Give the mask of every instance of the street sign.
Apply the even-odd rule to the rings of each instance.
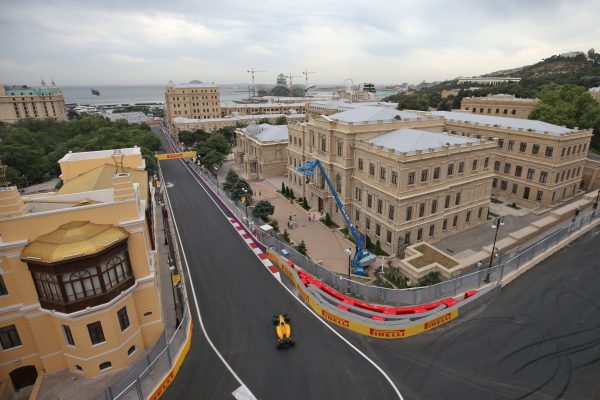
[[[157,160],[179,159],[180,158],[195,158],[197,154],[196,151],[188,151],[186,152],[159,154],[155,156]]]

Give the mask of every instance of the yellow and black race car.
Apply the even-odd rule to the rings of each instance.
[[[286,348],[294,345],[295,343],[291,338],[291,331],[290,320],[286,314],[280,314],[273,317],[273,324],[275,328],[277,339],[277,349]]]

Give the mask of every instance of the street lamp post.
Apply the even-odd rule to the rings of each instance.
[[[351,279],[351,259],[352,249],[350,248],[346,249],[343,250],[348,254],[348,279]]]
[[[247,188],[243,188],[242,190],[244,194],[244,204],[245,208],[246,220],[248,220],[248,210],[249,200],[247,196],[248,196],[248,192]]]
[[[216,166],[214,166],[214,171],[216,172],[214,172],[216,183],[217,189],[219,188],[218,177],[218,167]]]
[[[593,209],[597,209],[599,200],[600,198],[600,189],[599,187],[597,194],[597,196],[593,205]]]
[[[492,266],[494,254],[496,249],[496,242],[498,234],[499,228],[502,224],[504,226],[503,217],[499,217],[494,220],[494,222],[492,226],[495,230],[495,234],[489,264],[487,268],[487,272],[486,277],[484,280],[485,284],[490,282],[490,270]]]

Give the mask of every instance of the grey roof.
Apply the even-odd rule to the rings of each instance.
[[[421,118],[423,116],[414,112],[398,110],[394,108],[386,106],[363,106],[357,108],[334,114],[329,116],[329,118],[337,121],[348,122],[356,122],[387,121],[394,120],[397,115],[403,120],[406,119],[414,119]]]
[[[168,84],[167,87],[174,88],[218,88],[218,86],[213,83],[181,83],[177,84],[173,83],[175,84]]]
[[[515,118],[500,117],[485,115],[475,114],[463,112],[433,111],[432,115],[444,117],[445,119],[454,121],[476,123],[484,125],[488,124],[492,126],[497,125],[503,128],[507,128],[515,130],[521,129],[527,131],[529,130],[542,133],[545,132],[557,136],[563,135],[575,131],[571,129],[536,120],[521,119]]]
[[[288,129],[287,125],[281,125],[261,124],[259,125],[253,122],[243,129],[247,135],[256,139],[260,141],[288,141]]]
[[[399,152],[413,152],[419,150],[424,150],[442,148],[447,144],[452,145],[460,145],[470,143],[481,143],[482,140],[453,135],[449,135],[447,132],[441,133],[436,133],[407,128],[400,129],[377,136],[366,141],[367,143],[371,143],[377,146],[382,146],[389,149],[393,149]]]

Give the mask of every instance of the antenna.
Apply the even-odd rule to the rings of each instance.
[[[42,75],[40,75],[41,79],[41,86],[45,86],[45,83]]]
[[[256,96],[255,77],[255,73],[266,72],[268,71],[260,70],[255,70],[253,67],[249,70],[246,71],[251,74],[252,83],[251,90],[252,95],[250,96],[254,97]]]
[[[113,154],[111,156],[115,164],[115,175],[118,175],[125,174],[125,170],[123,166],[123,161],[124,155],[120,149],[115,149]]]
[[[7,165],[2,164],[0,160],[0,188],[2,188],[10,186],[10,182],[7,181],[6,175]]]
[[[308,75],[310,74],[314,74],[317,72],[308,71],[308,67],[306,70],[301,73],[305,76],[305,86],[308,87]]]

